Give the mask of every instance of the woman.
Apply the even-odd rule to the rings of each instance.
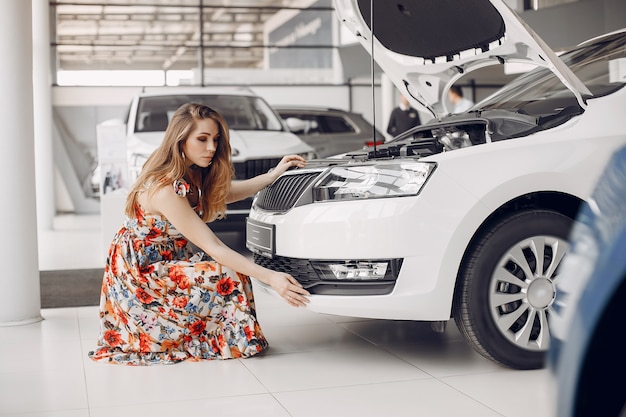
[[[126,202],[126,222],[113,239],[105,267],[100,306],[101,332],[96,350],[88,353],[92,359],[132,365],[146,365],[160,363],[175,363],[184,360],[221,359],[253,356],[268,346],[256,318],[252,289],[248,276],[252,276],[269,285],[292,306],[306,306],[308,292],[290,275],[270,270],[255,264],[222,243],[205,223],[224,217],[226,204],[249,197],[272,182],[290,167],[304,167],[305,160],[298,156],[285,156],[272,172],[244,181],[232,181],[233,171],[228,129],[224,120],[217,112],[203,105],[191,103],[182,106],[176,111],[166,131],[164,140],[148,159]]]

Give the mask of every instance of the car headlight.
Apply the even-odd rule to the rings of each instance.
[[[395,162],[379,163],[372,165],[340,166],[331,168],[313,188],[314,201],[352,200],[391,197],[414,196],[419,193],[436,167],[435,163],[417,162]]]

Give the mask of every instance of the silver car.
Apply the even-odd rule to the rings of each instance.
[[[368,146],[373,146],[374,128],[361,114],[333,108],[318,107],[274,106],[274,110],[285,120],[290,130],[301,138],[304,142],[313,147],[320,158],[327,157],[361,149]],[[377,145],[384,143],[385,139],[382,133],[375,130]]]

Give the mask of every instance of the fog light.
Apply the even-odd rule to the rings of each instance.
[[[371,263],[360,262],[353,264],[330,264],[329,267],[336,279],[380,279],[384,278],[387,268],[387,262],[379,262]]]
[[[399,260],[378,260],[376,261],[342,261],[312,262],[313,267],[322,280],[396,280],[399,269]]]

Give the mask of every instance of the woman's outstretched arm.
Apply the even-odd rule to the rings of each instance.
[[[212,231],[193,210],[186,199],[176,194],[173,187],[163,186],[146,202],[145,209],[151,212],[163,215],[181,233],[189,240],[200,248],[217,262],[239,272],[253,277],[270,286],[292,306],[305,306],[308,301],[307,297],[309,293],[291,275],[271,270],[256,264],[244,256],[225,245]]]

